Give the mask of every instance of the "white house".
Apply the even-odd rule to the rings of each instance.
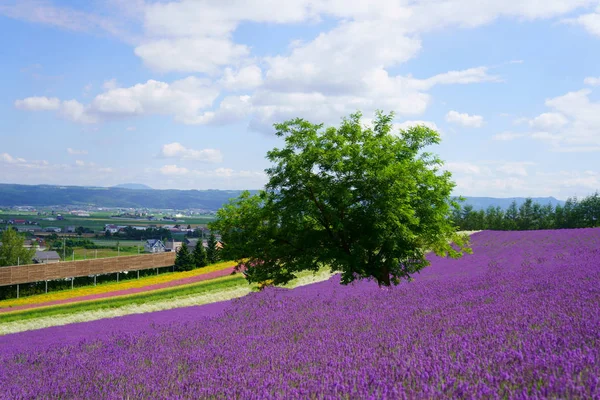
[[[112,234],[117,233],[119,231],[119,227],[115,225],[111,224],[107,224],[106,226],[105,224],[105,231],[109,231]]]
[[[165,252],[166,248],[164,244],[161,240],[157,239],[149,239],[151,240],[147,240],[144,246],[145,252],[152,253],[160,253]]]

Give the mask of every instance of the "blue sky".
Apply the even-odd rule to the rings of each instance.
[[[88,2],[39,0],[0,0],[0,72],[4,80],[0,92],[0,183],[110,186],[127,182],[143,183],[159,189],[256,189],[265,184],[266,152],[281,143],[273,134],[272,124],[296,117],[332,126],[357,109],[364,113],[366,125],[376,109],[396,112],[396,129],[422,123],[440,131],[444,141],[433,149],[446,163],[457,184],[456,193],[471,196],[529,196],[582,197],[600,189],[600,4],[598,0],[507,1],[453,0],[376,0],[369,2],[350,0],[288,0],[284,4],[273,0],[190,1],[92,0]]]

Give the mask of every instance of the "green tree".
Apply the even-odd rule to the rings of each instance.
[[[516,202],[514,199],[509,206],[506,211],[504,220],[505,220],[504,226],[504,230],[516,230],[518,221],[519,213]]]
[[[215,236],[212,231],[207,241],[207,247],[206,251],[208,264],[213,264],[217,263],[220,259],[220,251],[217,245],[217,241]],[[200,239],[197,246],[201,246],[202,244]]]
[[[0,241],[2,242],[0,249],[0,266],[6,266],[31,264],[35,253],[35,249],[26,249],[24,246],[24,238],[12,229],[7,229],[2,233]]]
[[[188,271],[193,269],[193,262],[192,257],[189,251],[187,244],[184,242],[181,247],[177,252],[174,266],[175,271]]]
[[[201,240],[199,240],[194,249],[192,253],[192,257],[193,263],[195,268],[200,268],[204,267],[208,264],[207,253],[205,250]]]
[[[358,278],[373,278],[381,285],[398,284],[402,278],[408,278],[429,264],[424,255],[429,249],[442,256],[458,257],[469,251],[468,236],[457,234],[457,228],[451,221],[451,209],[458,205],[450,197],[454,185],[450,173],[442,170],[442,160],[424,150],[427,146],[440,143],[439,134],[423,125],[392,133],[393,114],[378,113],[372,129],[361,125],[361,113],[356,113],[343,120],[339,128],[331,127],[326,129],[302,119],[296,119],[275,125],[277,136],[285,138],[285,147],[268,152],[267,157],[274,165],[266,170],[269,180],[264,190],[253,196],[246,192],[220,209],[210,228],[221,233],[224,258],[238,260],[238,268],[246,268],[247,279],[252,283],[272,280],[275,285],[288,282],[301,270],[315,271],[324,266],[342,274],[342,283],[346,284]]]

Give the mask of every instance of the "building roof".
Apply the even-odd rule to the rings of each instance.
[[[189,248],[194,248],[197,244],[199,240],[200,239],[194,238],[186,238],[186,243]]]
[[[55,251],[36,251],[34,256],[33,259],[36,260],[60,260],[60,258],[59,254]]]
[[[149,239],[148,241],[147,239],[147,244],[152,247],[158,244],[162,244],[162,241],[158,239]]]

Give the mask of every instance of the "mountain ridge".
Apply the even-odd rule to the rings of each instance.
[[[139,188],[132,189],[118,186],[108,187],[82,186],[0,184],[0,206],[88,206],[126,208],[185,209],[204,209],[214,211],[218,209],[230,199],[237,197],[243,190],[218,190],[214,189],[200,190],[155,189],[142,188],[140,184],[132,184]],[[490,206],[499,206],[505,210],[513,200],[517,202],[517,206],[525,201],[525,197],[500,198],[463,196],[466,200],[462,205],[469,204],[476,210],[485,209]],[[531,199],[543,205],[550,203],[553,207],[557,204],[564,204],[564,202],[553,197],[537,197]],[[257,193],[256,189],[249,192]]]

